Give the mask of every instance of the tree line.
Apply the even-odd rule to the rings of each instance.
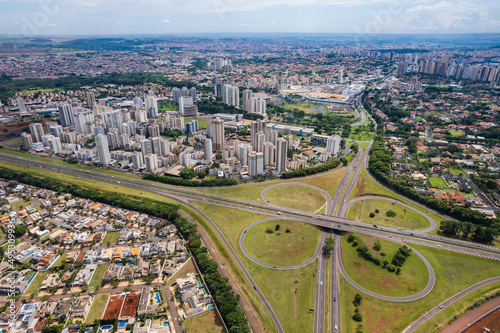
[[[205,179],[201,181],[179,178],[181,177],[167,176],[161,176],[151,173],[147,173],[143,175],[143,179],[162,182],[171,185],[193,187],[207,187],[228,186],[237,185],[237,181],[233,179]]]
[[[201,241],[197,229],[197,225],[189,222],[178,213],[179,206],[145,198],[91,188],[86,188],[73,184],[65,183],[49,177],[40,177],[8,169],[0,166],[0,178],[15,180],[25,184],[56,191],[60,194],[65,193],[111,205],[117,207],[135,211],[165,219],[176,226],[179,232],[188,242],[188,246],[197,262],[201,272],[204,276],[209,289],[225,323],[231,333],[246,333],[250,332],[247,320],[242,309],[238,303],[238,299],[228,283],[228,279],[221,274],[216,263],[209,255],[206,247],[201,247]]]
[[[306,176],[324,172],[335,168],[338,167],[342,160],[338,159],[334,159],[320,165],[308,168],[291,171],[282,173],[280,178],[283,179],[287,179],[300,177],[304,177]]]

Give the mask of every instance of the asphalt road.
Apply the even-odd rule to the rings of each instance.
[[[382,295],[368,290],[364,288],[358,284],[353,280],[349,276],[345,270],[341,259],[342,257],[342,249],[340,236],[336,235],[336,239],[335,244],[336,250],[339,260],[338,260],[341,272],[345,279],[352,285],[359,290],[371,296],[388,301],[399,302],[405,302],[412,301],[416,300],[425,296],[433,289],[435,282],[435,274],[433,269],[431,265],[427,259],[420,253],[406,244],[393,240],[392,241],[401,245],[406,245],[413,251],[413,254],[417,255],[424,263],[428,271],[429,275],[429,279],[427,284],[425,288],[421,291],[413,295],[404,297],[394,297]]]
[[[390,198],[383,197],[377,196],[362,196],[364,197],[359,197],[351,200],[345,205],[343,211],[338,216],[345,216],[348,208],[353,204],[360,201],[367,200],[382,200],[397,203],[397,204],[413,211],[425,217],[429,221],[430,225],[428,228],[418,231],[424,233],[430,232],[436,228],[436,224],[434,220],[428,215],[404,203],[394,199]]]
[[[445,308],[451,305],[459,300],[465,296],[481,288],[489,285],[495,283],[500,282],[500,277],[495,277],[490,279],[485,280],[467,288],[456,294],[432,309],[414,322],[403,331],[403,333],[411,333],[413,332],[426,322],[439,313]]]

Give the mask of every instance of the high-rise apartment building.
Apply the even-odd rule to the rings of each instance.
[[[334,156],[339,152],[340,148],[340,143],[341,139],[340,136],[336,135],[335,136],[331,136],[327,139],[326,150],[328,152],[333,156]]]
[[[33,143],[32,135],[27,133],[23,133],[22,132],[21,137],[23,144],[23,148],[27,150],[31,149],[31,147]]]
[[[288,148],[288,141],[282,138],[277,139],[276,155],[276,159],[275,157],[276,165],[276,170],[278,173],[282,173],[287,170],[286,169],[286,165]]]
[[[31,123],[29,126],[31,135],[34,142],[42,142],[42,137],[44,134],[44,132],[42,124],[38,123]]]
[[[238,108],[239,106],[239,87],[226,84],[222,88],[222,98],[224,103],[230,105],[232,105]]]
[[[205,138],[204,146],[205,160],[209,160],[208,161],[212,160],[212,139],[208,138],[206,140]]]
[[[158,108],[157,99],[153,96],[147,96],[145,100],[145,107],[146,111],[148,114],[149,118],[157,118],[158,116]]]
[[[99,134],[95,137],[97,152],[99,163],[106,165],[110,163],[111,159],[108,142],[107,136],[103,134]]]
[[[73,110],[72,106],[69,104],[63,104],[58,106],[58,111],[60,116],[61,124],[63,127],[67,127],[73,125],[74,125]]]
[[[217,118],[211,121],[213,145],[215,151],[221,151],[224,147],[224,120],[219,118]]]

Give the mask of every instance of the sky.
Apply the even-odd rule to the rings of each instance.
[[[109,35],[236,32],[279,33],[286,32],[309,33],[416,33],[420,34],[439,33],[500,33],[500,7],[497,0],[471,0],[467,1],[447,0],[258,0],[98,0],[0,0],[0,34],[9,34],[21,36],[46,35],[56,36],[73,35]]]

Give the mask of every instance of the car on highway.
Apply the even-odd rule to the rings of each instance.
[[[333,300],[334,300],[335,303],[336,301],[336,297],[335,296]]]
[[[255,286],[253,286],[256,291],[257,289],[257,287]]]
[[[378,228],[378,226],[374,224],[373,225],[374,228]]]
[[[273,266],[273,268],[278,268],[275,266]]]
[[[444,308],[444,305],[440,305],[439,308],[442,309]]]

